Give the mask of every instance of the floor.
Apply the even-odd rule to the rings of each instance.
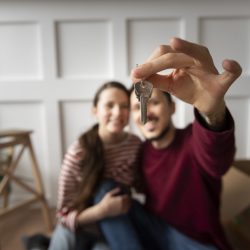
[[[22,242],[22,236],[30,236],[37,233],[42,233],[49,236],[52,232],[46,228],[42,214],[41,210],[37,208],[28,208],[18,210],[18,214],[16,211],[4,217],[1,217],[0,222],[0,250],[24,250],[24,246]],[[54,209],[52,209],[51,212],[53,219],[54,217]]]
[[[25,250],[21,239],[24,236],[30,236],[37,233],[42,233],[46,235],[50,236],[51,232],[46,227],[44,223],[43,217],[40,209],[36,208],[32,208],[28,209],[21,209],[17,212],[14,212],[6,217],[2,217],[0,221],[0,250]],[[250,250],[250,241],[248,238],[250,230],[245,231],[246,233],[242,232],[240,227],[235,226],[235,224],[230,223],[226,225],[226,232],[230,242],[234,246],[233,250]],[[51,210],[52,217],[54,217],[54,209]],[[249,218],[243,218],[245,219],[250,221]]]
[[[227,225],[227,227],[225,229],[226,234],[228,239],[231,244],[232,247],[233,245],[233,250],[250,250],[250,240],[248,239],[249,235],[248,236],[242,233],[238,228],[231,224],[232,225]]]

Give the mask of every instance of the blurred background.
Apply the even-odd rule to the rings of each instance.
[[[209,0],[169,0],[163,1],[137,0],[133,1],[117,0],[93,1],[83,0],[56,0],[46,1],[42,0],[18,1],[0,1],[0,132],[9,129],[25,129],[34,131],[31,136],[42,178],[48,203],[52,208],[56,205],[57,189],[57,181],[63,156],[69,145],[95,121],[91,113],[92,98],[97,88],[107,80],[118,80],[130,87],[131,83],[129,78],[130,70],[137,64],[141,64],[159,44],[167,44],[173,35],[208,46],[218,69],[222,71],[221,63],[225,58],[236,59],[243,66],[243,74],[230,89],[226,97],[227,103],[235,119],[236,127],[237,150],[236,159],[250,159],[250,153],[250,2],[246,0]],[[224,221],[233,218],[246,208],[250,202],[250,177],[233,168],[225,177],[226,190],[223,196],[222,216]],[[193,111],[191,107],[177,100],[177,110],[174,120],[178,127],[183,127],[193,120]],[[27,156],[25,154],[20,165],[16,170],[17,174],[31,182],[32,178]],[[10,203],[25,199],[28,194],[16,187],[12,187]],[[128,129],[137,132],[131,123]]]

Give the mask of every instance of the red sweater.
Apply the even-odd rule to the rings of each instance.
[[[234,128],[233,118],[227,112],[227,124],[225,128],[222,132],[216,132],[206,129],[201,123],[198,113],[194,112],[196,118],[193,124],[183,129],[177,129],[175,139],[168,147],[158,150],[153,147],[150,142],[145,142],[143,150],[143,172],[145,181],[146,195],[146,205],[149,210],[160,217],[168,223],[188,236],[201,242],[213,244],[222,250],[226,250],[231,249],[226,240],[220,221],[220,198],[222,186],[222,182],[221,177],[228,169],[232,163],[235,151]]]

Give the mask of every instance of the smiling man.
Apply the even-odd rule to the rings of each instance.
[[[166,147],[166,143],[170,142],[174,136],[175,130],[171,118],[175,111],[175,104],[172,100],[171,96],[167,92],[163,92],[154,88],[151,97],[148,102],[147,109],[148,113],[147,115],[148,121],[145,125],[141,123],[141,119],[140,104],[135,97],[135,95],[133,92],[131,99],[131,107],[133,119],[138,127],[142,132],[146,139],[152,142],[156,148],[162,147],[161,142],[162,141]]]
[[[134,93],[131,94],[131,110],[133,120],[145,138],[142,154],[142,169],[146,198],[146,208],[160,219],[155,224],[154,220],[141,221],[141,231],[144,236],[149,227],[149,234],[154,237],[156,242],[159,246],[153,249],[193,250],[197,249],[216,250],[227,250],[231,249],[224,234],[220,221],[220,197],[222,185],[221,177],[229,168],[233,160],[235,151],[234,122],[224,100],[224,96],[228,89],[241,73],[241,68],[237,62],[227,59],[223,63],[224,72],[219,74],[213,63],[212,58],[207,48],[174,37],[169,45],[161,46],[152,54],[146,62],[133,70],[131,76],[133,83],[146,79],[152,83],[154,87],[151,98],[148,103],[147,112],[147,124],[142,124],[140,117],[140,106]],[[183,129],[179,129],[174,126],[171,118],[175,111],[175,105],[168,91],[171,94],[194,107],[194,122]],[[156,73],[169,68],[174,68],[173,73],[166,75],[160,75]]]
[[[175,104],[169,94],[154,88],[151,98],[148,103],[148,121],[144,126],[141,122],[140,117],[140,109],[134,93],[131,97],[131,106],[132,116],[134,121],[146,139],[143,148],[143,152],[142,167],[146,198],[146,207],[149,211],[158,216],[168,225],[176,229],[181,233],[203,244],[206,250],[207,248],[218,245],[218,249],[231,249],[227,245],[219,219],[219,215],[221,186],[221,176],[229,167],[234,155],[234,129],[233,120],[228,111],[227,116],[227,124],[223,133],[211,131],[205,127],[203,119],[195,109],[195,122],[184,129],[178,129],[174,126],[171,118],[175,110]],[[177,240],[178,245],[182,243],[179,249],[184,249],[186,243]],[[202,246],[196,247],[189,249],[203,249]],[[171,245],[175,243],[167,243]]]

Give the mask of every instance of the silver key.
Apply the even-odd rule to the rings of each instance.
[[[140,101],[141,117],[141,121],[144,125],[147,121],[147,105],[148,101],[151,96],[153,88],[153,85],[148,81],[143,81],[142,79],[142,81],[135,83],[134,86],[135,93],[138,100],[139,101]]]

